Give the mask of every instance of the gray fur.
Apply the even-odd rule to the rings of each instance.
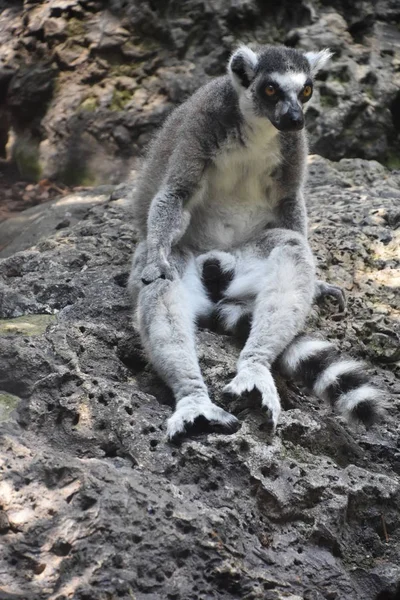
[[[329,285],[315,280],[314,263],[307,239],[307,220],[303,189],[306,172],[307,142],[303,124],[304,85],[312,85],[312,76],[330,55],[326,52],[305,56],[293,49],[261,47],[256,52],[242,46],[232,55],[226,76],[218,78],[203,87],[171,114],[152,144],[135,192],[134,209],[142,240],[135,253],[129,287],[137,303],[139,325],[143,343],[155,368],[174,392],[177,403],[176,411],[167,424],[170,439],[182,434],[199,416],[223,430],[235,429],[238,425],[234,417],[211,402],[199,368],[195,348],[195,320],[217,313],[225,330],[234,331],[242,317],[252,317],[251,331],[238,361],[238,374],[226,388],[227,392],[238,395],[255,388],[259,391],[262,405],[270,414],[275,427],[280,413],[280,402],[270,370],[271,365],[290,344],[303,326],[315,295],[319,293],[334,293]],[[201,278],[202,269],[206,260],[218,261],[222,273],[231,273],[232,279],[217,304],[212,302]],[[266,95],[266,86],[274,87],[273,99]]]

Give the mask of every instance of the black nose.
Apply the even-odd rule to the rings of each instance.
[[[293,108],[288,110],[285,114],[282,115],[279,124],[279,129],[282,131],[294,131],[301,130],[304,126],[304,117],[303,112],[297,108]]]

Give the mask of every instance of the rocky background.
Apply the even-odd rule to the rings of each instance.
[[[400,600],[400,366],[399,357],[400,313],[400,208],[399,134],[400,124],[400,6],[398,1],[346,2],[169,1],[153,0],[0,2],[0,151],[3,200],[30,204],[60,196],[48,203],[32,207],[0,225],[0,600],[232,600]],[[233,374],[239,349],[233,339],[204,330],[198,335],[201,365],[215,401],[239,416],[243,427],[233,436],[199,434],[175,447],[165,442],[165,420],[171,413],[172,396],[154,374],[143,356],[125,288],[136,231],[127,217],[123,186],[115,188],[135,164],[151,135],[173,106],[208,78],[220,73],[235,41],[283,42],[306,50],[330,46],[336,53],[331,67],[320,75],[315,101],[308,113],[312,149],[326,158],[311,156],[307,196],[310,212],[310,236],[322,278],[345,287],[349,300],[348,314],[337,314],[335,304],[316,306],[308,327],[335,341],[343,351],[366,360],[376,381],[389,395],[386,422],[369,430],[349,426],[304,390],[277,377],[284,408],[276,436],[272,438],[258,410],[244,405],[227,406],[220,391]]]
[[[9,153],[23,178],[54,178],[66,184],[118,183],[125,177],[154,131],[173,107],[210,78],[223,73],[230,53],[237,42],[283,43],[306,50],[330,47],[335,54],[331,67],[319,74],[317,92],[308,115],[312,151],[334,160],[349,157],[376,159],[390,168],[399,168],[400,96],[400,6],[398,0],[336,0],[307,0],[271,2],[259,0],[184,0],[88,0],[0,1],[0,156]]]

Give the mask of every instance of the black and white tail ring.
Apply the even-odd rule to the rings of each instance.
[[[299,335],[282,354],[279,361],[279,365],[284,375],[302,382],[318,397],[328,402],[337,411],[350,421],[361,421],[368,427],[382,417],[385,398],[384,392],[371,384],[365,366],[362,362],[342,357],[332,343],[303,335]]]

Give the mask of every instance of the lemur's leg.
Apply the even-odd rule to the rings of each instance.
[[[238,429],[239,423],[235,417],[212,403],[200,371],[195,348],[195,319],[211,310],[212,305],[202,284],[199,270],[194,258],[174,252],[170,258],[170,264],[174,275],[172,280],[158,279],[149,285],[137,284],[141,287],[138,296],[138,320],[142,342],[155,369],[172,390],[176,400],[176,410],[168,421],[167,432],[168,438],[172,439],[182,434],[195,423],[206,428],[225,433],[229,433]],[[132,280],[142,271],[134,260]],[[138,250],[138,262],[145,260],[143,248]],[[130,282],[131,289],[135,286]]]
[[[250,333],[239,358],[237,375],[226,387],[227,392],[234,395],[241,395],[254,389],[259,390],[262,406],[270,412],[275,427],[280,413],[280,400],[270,370],[271,365],[302,328],[310,310],[314,294],[314,263],[311,251],[305,238],[296,233],[281,229],[275,229],[264,233],[262,238],[251,245],[244,247],[238,258],[235,277],[226,292],[226,297],[233,302],[235,298],[239,299],[245,291],[249,296],[247,307],[252,307],[253,311]]]
[[[206,254],[200,256],[197,260],[202,272],[202,280],[210,298],[215,302],[219,302],[222,298],[235,273],[236,258],[230,253],[219,251],[211,251]],[[319,301],[327,296],[331,296],[337,300],[338,305],[340,312],[345,312],[347,304],[345,293],[342,288],[338,286],[332,285],[321,280],[316,280],[315,284],[314,301]],[[226,318],[229,322],[229,313],[234,312],[234,322],[238,321],[236,317],[238,310],[242,317],[248,316],[252,311],[247,303],[241,306],[236,303],[235,307],[225,304],[221,307],[221,311],[225,313]]]

